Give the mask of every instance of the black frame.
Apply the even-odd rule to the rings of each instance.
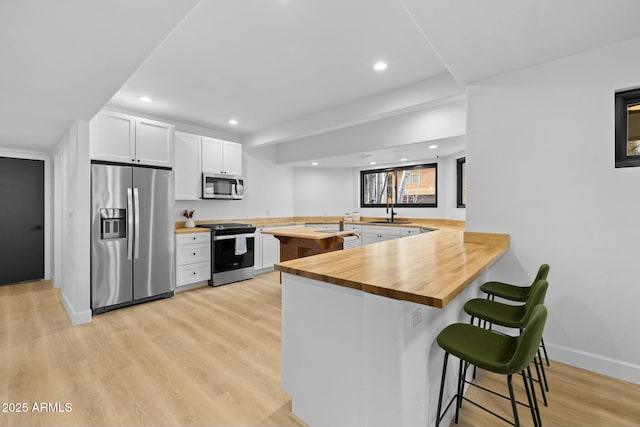
[[[464,166],[466,163],[466,157],[462,157],[457,159],[457,208],[465,208],[466,206],[463,199],[463,191],[464,187],[463,172]]]
[[[627,109],[629,105],[636,104],[640,104],[640,89],[636,89],[615,93],[615,168],[628,167],[633,167],[640,166],[640,155],[632,156],[627,155],[627,122],[628,114]]]
[[[387,168],[364,170],[360,171],[360,208],[379,207],[387,207],[386,203],[382,204],[376,203],[365,203],[364,196],[364,175],[370,173],[393,172],[395,173],[394,182],[395,197],[397,197],[398,172],[407,170],[418,169],[426,169],[431,168],[435,169],[435,186],[436,190],[435,195],[435,203],[429,203],[407,204],[401,204],[394,201],[393,205],[396,207],[438,207],[438,163],[429,163],[427,164],[423,164],[407,166],[402,166]]]

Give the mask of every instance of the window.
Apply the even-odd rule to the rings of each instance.
[[[361,207],[383,207],[391,204],[404,207],[437,207],[437,163],[413,166],[361,171]]]
[[[616,93],[615,98],[615,168],[621,167],[640,166],[640,89],[633,90]]]
[[[467,192],[467,183],[466,162],[466,158],[465,157],[457,159],[457,208],[466,208]]]

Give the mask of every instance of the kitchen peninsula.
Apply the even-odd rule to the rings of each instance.
[[[461,307],[468,299],[478,295],[479,284],[486,279],[486,270],[507,251],[509,244],[509,235],[440,230],[360,247],[347,252],[338,251],[279,263],[276,267],[282,274],[282,388],[292,396],[292,412],[313,427],[334,426],[367,427],[390,425],[404,427],[434,425],[442,360],[442,353],[434,340],[440,330],[450,323],[469,320],[463,316]],[[453,379],[446,382],[452,386],[444,392],[449,396],[454,394]]]
[[[281,262],[299,258],[343,249],[343,237],[357,234],[353,231],[331,231],[310,227],[302,228],[298,227],[287,228],[274,230],[265,230],[262,234],[270,234],[277,238],[280,242],[280,260]]]

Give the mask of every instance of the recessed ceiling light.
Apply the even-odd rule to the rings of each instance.
[[[435,145],[430,145],[429,148],[432,149],[438,148],[438,145],[433,144]]]
[[[229,124],[233,125],[237,125],[238,123],[238,121],[237,120],[232,118],[233,119],[229,119],[228,122]]]
[[[377,164],[376,163],[375,161],[372,161],[368,164],[373,165]]]
[[[318,164],[318,162],[312,162],[312,164],[311,162],[312,166],[317,166]]]
[[[400,161],[406,161],[409,159],[405,158],[401,158]]]
[[[143,102],[150,103],[148,102],[152,102],[151,98],[150,98],[147,96],[139,96],[138,99]]]
[[[387,69],[387,63],[383,61],[379,61],[375,63],[373,67],[375,71],[383,71]]]

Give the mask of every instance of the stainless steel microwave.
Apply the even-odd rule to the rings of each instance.
[[[202,199],[225,199],[238,200],[243,199],[244,193],[244,181],[241,176],[222,174],[202,173]]]

